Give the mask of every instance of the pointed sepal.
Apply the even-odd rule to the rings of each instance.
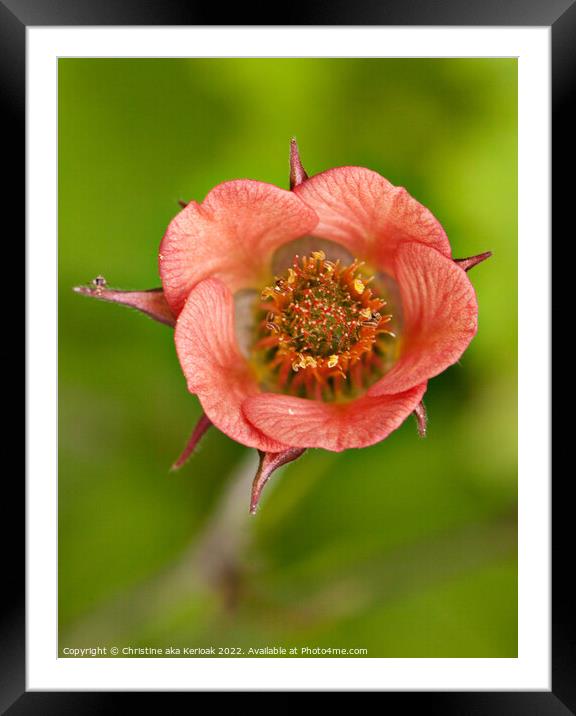
[[[488,251],[475,256],[459,259],[454,259],[454,262],[460,266],[464,271],[468,271],[472,268],[491,257],[493,252]]]
[[[176,471],[182,467],[193,453],[197,445],[212,423],[208,417],[203,413],[202,413],[184,449],[178,458],[171,467],[171,471]]]
[[[73,290],[77,293],[101,300],[122,304],[136,309],[157,321],[173,327],[175,323],[175,318],[165,299],[162,288],[139,291],[116,290],[108,288],[105,279],[99,276],[88,285],[75,287]]]
[[[427,434],[427,414],[425,406],[422,400],[420,402],[413,412],[417,423],[418,433],[421,438],[425,438]]]
[[[262,492],[265,486],[273,472],[282,466],[299,458],[305,452],[306,448],[297,448],[293,447],[280,452],[267,452],[259,451],[260,461],[258,470],[253,482],[251,495],[250,510],[250,514],[256,513]]]
[[[295,138],[292,138],[290,142],[290,189],[292,190],[297,186],[303,183],[309,177],[303,166],[300,158],[298,146]]]

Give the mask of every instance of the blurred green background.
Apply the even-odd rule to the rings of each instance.
[[[85,646],[215,647],[311,646],[367,649],[369,657],[513,657],[517,655],[517,380],[517,63],[508,59],[63,59],[59,60],[59,386],[60,390],[59,549],[60,649]],[[200,413],[196,398],[187,393],[169,329],[127,309],[74,295],[71,288],[102,273],[113,287],[144,288],[158,286],[157,250],[166,226],[178,210],[177,199],[202,199],[212,186],[227,179],[249,177],[288,187],[288,139],[296,135],[308,173],[348,164],[368,166],[406,188],[442,221],[457,257],[493,250],[494,258],[470,272],[480,301],[480,332],[458,364],[430,383],[427,398],[429,438],[419,440],[413,418],[379,446],[337,454],[313,450],[272,478],[256,518],[248,515],[249,484],[257,455],[212,429],[189,464],[180,473],[168,473]]]

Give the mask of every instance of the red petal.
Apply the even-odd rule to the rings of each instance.
[[[255,514],[258,506],[263,489],[273,472],[282,466],[297,459],[305,452],[305,448],[289,448],[281,452],[272,453],[259,451],[260,461],[258,470],[253,482],[251,495],[250,510],[250,514]]]
[[[175,320],[171,310],[166,302],[162,288],[153,289],[142,291],[128,291],[108,289],[100,286],[80,286],[74,288],[74,291],[81,294],[102,300],[122,304],[136,309],[144,313],[153,319],[171,326],[175,326]]]
[[[394,273],[401,292],[403,319],[401,356],[389,372],[367,392],[372,396],[395,393],[406,390],[440,373],[459,359],[476,333],[477,327],[477,302],[473,287],[463,269],[433,249],[417,244],[406,244],[400,248],[394,266]]]
[[[220,277],[233,291],[248,287],[262,288],[268,279],[269,262],[272,253],[278,246],[308,233],[317,224],[317,218],[313,211],[292,193],[269,184],[248,180],[238,180],[220,184],[209,193],[201,205],[191,201],[171,222],[160,246],[159,267],[166,298],[176,315],[181,310],[191,289],[200,281],[210,276]]]
[[[295,447],[318,447],[337,452],[350,448],[366,447],[384,439],[410,415],[419,403],[426,389],[426,382],[403,393],[375,398],[364,396],[349,403],[328,403],[279,394],[264,393],[248,398],[242,407],[249,420],[263,432]]]
[[[176,322],[175,337],[176,349],[190,392],[196,393],[207,416],[217,428],[238,442],[265,451],[277,452],[286,449],[286,445],[262,434],[245,417],[241,410],[241,404],[249,396],[260,391],[245,359],[239,351],[234,330],[234,305],[231,291],[218,279],[207,279],[199,284],[191,293]]]
[[[360,167],[339,167],[314,176],[295,188],[294,192],[318,214],[319,222],[313,232],[314,236],[330,239],[346,246],[355,257],[369,260],[382,269],[388,268],[398,247],[403,243],[416,241],[435,248],[447,257],[451,255],[450,245],[442,227],[432,214],[402,188],[396,187],[376,172]]]
[[[209,418],[203,413],[202,413],[183,451],[171,467],[172,470],[176,470],[182,467],[193,453],[197,445],[205,433],[212,424]]]

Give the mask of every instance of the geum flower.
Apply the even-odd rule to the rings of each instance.
[[[422,400],[429,381],[458,360],[477,331],[477,300],[466,271],[491,255],[489,251],[466,259],[452,259],[450,243],[442,226],[423,205],[371,169],[350,166],[330,169],[309,178],[303,168],[293,139],[290,154],[290,191],[253,180],[226,181],[212,189],[201,204],[190,201],[171,222],[160,245],[159,264],[162,288],[148,291],[109,290],[102,276],[76,291],[98,298],[129,305],[175,328],[176,349],[190,392],[196,394],[204,411],[175,467],[183,465],[211,424],[236,441],[260,451],[260,465],[253,484],[250,511],[255,512],[263,486],[276,468],[299,457],[308,447],[336,451],[372,445],[384,439],[414,413],[421,437],[426,434],[426,415]]]

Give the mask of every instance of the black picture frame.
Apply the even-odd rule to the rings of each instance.
[[[568,225],[568,212],[572,212],[572,178],[567,182],[560,177],[571,177],[572,133],[576,121],[569,104],[576,81],[576,1],[572,0],[418,0],[407,1],[371,0],[309,2],[287,4],[282,15],[274,16],[270,5],[241,3],[226,10],[227,25],[367,25],[548,26],[552,28],[552,83],[553,173],[555,193],[552,205],[554,227]],[[114,25],[218,25],[222,10],[216,6],[181,0],[69,0],[0,0],[0,100],[4,142],[4,176],[10,179],[3,192],[9,216],[12,248],[23,235],[25,208],[25,85],[26,51],[25,32],[27,26]],[[571,583],[572,504],[568,493],[572,480],[560,478],[554,485],[553,499],[552,652],[552,691],[542,692],[383,692],[384,707],[400,698],[407,705],[427,712],[447,714],[514,714],[546,716],[576,713],[576,643]],[[84,692],[28,692],[25,685],[25,535],[23,527],[24,487],[14,474],[3,482],[5,506],[16,518],[14,525],[2,519],[4,553],[8,558],[3,567],[3,592],[7,600],[0,616],[0,711],[15,716],[26,714],[113,713],[127,707],[127,699],[146,697],[148,706],[168,707],[165,699],[183,694]],[[573,230],[566,239],[572,241]]]

